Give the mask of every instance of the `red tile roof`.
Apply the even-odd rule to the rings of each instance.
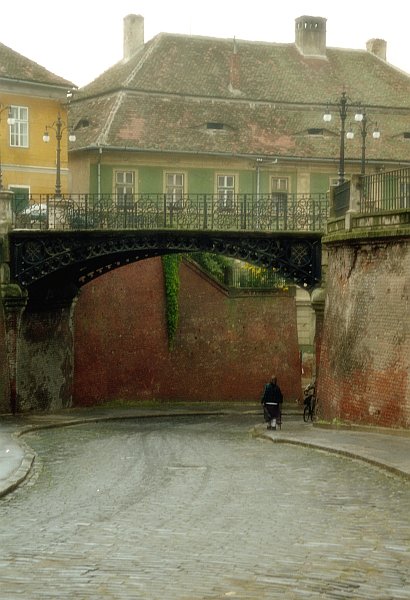
[[[77,93],[70,110],[71,121],[74,126],[87,117],[91,126],[78,128],[75,149],[98,145],[137,150],[275,156],[324,159],[338,155],[340,122],[337,113],[337,105],[333,106],[334,119],[329,123],[323,123],[323,113],[328,102],[336,103],[343,89],[353,101],[366,106],[369,119],[378,121],[382,134],[380,140],[368,144],[367,157],[398,161],[410,161],[410,140],[403,138],[403,132],[410,131],[410,76],[367,51],[327,48],[325,57],[304,57],[295,45],[232,40],[170,34],[160,34],[150,41],[127,62],[119,62]],[[356,128],[356,138],[346,145],[346,158],[360,156],[360,134]],[[223,129],[207,129],[207,122],[223,124]],[[323,129],[323,135],[309,135],[311,129]],[[353,107],[347,123],[353,118]]]
[[[32,83],[38,83],[53,86],[61,87],[68,89],[75,87],[73,83],[56,75],[29,59],[11,49],[5,45],[0,43],[0,79],[11,80],[17,80]]]

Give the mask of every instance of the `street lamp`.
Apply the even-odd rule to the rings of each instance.
[[[339,168],[339,173],[338,171],[339,179],[339,185],[345,182],[345,124],[347,116],[348,110],[348,99],[345,91],[343,91],[338,103],[339,109],[339,113],[341,121],[340,140]],[[323,116],[323,120],[326,122],[331,122],[332,116],[328,109]]]
[[[15,120],[12,116],[11,106],[5,106],[0,103],[0,124],[1,122],[1,115],[4,111],[8,110],[8,114],[7,123],[10,126],[15,124]],[[1,143],[0,145],[0,191],[3,190],[2,173],[1,151]]]
[[[339,178],[339,185],[345,182],[345,134],[347,139],[354,139],[354,132],[350,129],[346,134],[345,126],[348,110],[349,101],[345,92],[343,92],[338,102],[340,119],[341,119],[340,140]],[[360,110],[360,104],[355,105],[359,107],[354,118],[356,122],[360,123],[362,140],[361,155],[361,175],[365,174],[366,139],[368,132],[368,121],[365,110]],[[332,118],[331,112],[327,109],[323,117],[324,122],[330,122]],[[377,123],[375,123],[375,128],[372,134],[373,139],[380,139],[380,132],[377,127]]]
[[[62,135],[65,130],[68,130],[68,126],[62,121],[60,114],[58,114],[57,120],[51,125],[46,126],[45,131],[43,137],[43,142],[48,143],[50,140],[49,130],[51,129],[55,131],[56,135],[57,145],[56,168],[56,175],[55,194],[57,197],[61,196],[61,145]],[[76,142],[76,137],[74,133],[70,131],[68,138],[70,142]]]
[[[372,123],[368,120],[365,109],[362,111],[358,111],[355,115],[355,121],[360,124],[360,131],[362,140],[361,149],[361,175],[364,176],[365,174],[366,152],[366,140],[368,132],[368,125]],[[376,140],[380,138],[380,131],[377,126],[377,123],[374,123],[374,128],[372,134],[372,138]],[[354,132],[351,130],[349,130],[346,135],[347,139],[354,139]]]

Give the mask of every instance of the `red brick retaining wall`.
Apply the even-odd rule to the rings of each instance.
[[[300,364],[297,335],[295,298],[285,293],[251,296],[247,295],[231,296],[220,286],[209,279],[200,269],[183,262],[180,267],[180,319],[173,350],[169,353],[166,334],[164,288],[161,258],[147,260],[119,269],[92,282],[83,288],[75,309],[75,355],[73,400],[75,405],[93,404],[112,399],[162,399],[199,401],[214,400],[246,401],[259,399],[264,383],[273,372],[277,374],[286,398],[293,399],[300,395]]]
[[[319,398],[322,415],[326,418],[339,418],[355,422],[385,426],[410,427],[410,309],[409,297],[410,275],[410,248],[408,242],[389,240],[388,242],[378,241],[361,244],[353,241],[344,245],[329,245],[329,256],[327,293],[320,361],[319,388]]]

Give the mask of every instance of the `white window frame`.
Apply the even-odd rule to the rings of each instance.
[[[14,119],[14,123],[9,126],[9,141],[10,147],[21,148],[29,148],[29,111],[28,107],[15,105],[10,105],[10,116]]]
[[[118,206],[123,207],[131,207],[134,203],[134,199],[136,192],[136,183],[137,179],[135,170],[128,170],[116,169],[114,172],[114,192],[116,200]]]
[[[226,211],[232,211],[235,207],[235,199],[236,179],[235,174],[229,173],[216,173],[216,190],[218,205],[218,209]]]
[[[290,185],[289,178],[285,177],[271,176],[270,180],[271,192],[274,193],[284,193],[288,194],[290,190]]]
[[[166,196],[166,201],[167,207],[171,207],[174,209],[181,209],[184,207],[185,189],[186,175],[184,172],[170,171],[164,172],[164,192]]]

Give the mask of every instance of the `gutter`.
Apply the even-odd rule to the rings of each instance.
[[[250,154],[241,153],[235,154],[229,154],[221,152],[195,152],[187,150],[160,150],[140,148],[135,148],[127,146],[123,147],[119,146],[92,144],[92,145],[69,149],[69,153],[92,151],[102,152],[102,150],[113,152],[125,152],[143,154],[141,153],[154,154],[177,154],[193,156],[212,156],[224,158],[240,158],[255,161],[259,158],[271,160],[277,158],[281,163],[286,162],[319,162],[331,164],[339,164],[339,158],[307,157],[272,155]],[[397,165],[405,167],[410,166],[410,161],[387,160],[379,159],[381,160],[370,159],[365,162],[368,164],[379,165],[382,163],[385,165]],[[361,164],[361,159],[351,159],[345,158],[346,163]]]

